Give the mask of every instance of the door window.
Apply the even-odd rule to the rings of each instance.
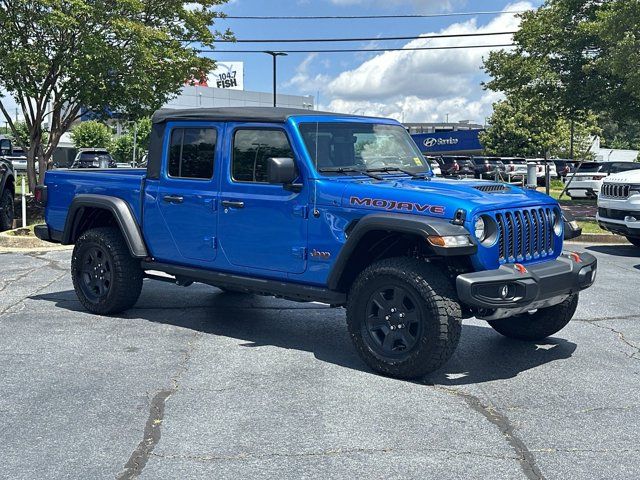
[[[276,129],[242,129],[236,131],[234,137],[232,168],[232,179],[237,182],[267,183],[267,159],[272,158],[295,158],[287,137],[284,131]]]
[[[169,164],[168,173],[170,177],[188,179],[203,179],[208,180],[213,177],[215,152],[217,137],[217,130],[212,128],[177,128],[172,130],[169,151]]]

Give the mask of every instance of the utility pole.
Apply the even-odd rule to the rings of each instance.
[[[570,125],[570,159],[574,161],[574,146],[575,126],[575,122],[572,118]]]
[[[277,105],[277,56],[287,56],[288,54],[284,52],[269,51],[262,52],[272,56],[273,60],[273,106],[276,107]]]

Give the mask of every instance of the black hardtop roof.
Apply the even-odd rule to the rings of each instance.
[[[222,108],[169,109],[162,109],[155,112],[152,118],[153,123],[162,123],[174,120],[194,120],[235,121],[260,121],[278,123],[285,123],[290,117],[297,116],[329,116],[351,118],[356,116],[336,113],[293,108],[271,107],[224,107]]]

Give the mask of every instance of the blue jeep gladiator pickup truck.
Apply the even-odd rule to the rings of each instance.
[[[36,196],[46,205],[46,223],[35,230],[40,239],[74,245],[71,269],[74,288],[82,304],[91,312],[110,315],[130,308],[138,301],[144,279],[169,280],[183,287],[199,281],[225,290],[281,297],[297,301],[314,301],[346,307],[348,328],[357,352],[374,371],[401,378],[418,378],[438,368],[450,358],[460,339],[462,318],[474,316],[488,321],[495,330],[509,337],[536,341],[560,331],[575,314],[579,293],[595,281],[596,259],[589,254],[563,253],[563,221],[558,203],[544,194],[490,181],[434,179],[427,163],[405,129],[397,121],[290,109],[254,108],[227,108],[187,110],[160,110],[154,116],[147,170],[50,170]]]

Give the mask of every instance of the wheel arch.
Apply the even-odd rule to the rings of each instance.
[[[62,237],[61,243],[66,245],[75,243],[82,233],[91,228],[106,226],[113,226],[119,229],[124,238],[131,255],[136,258],[148,258],[148,252],[139,226],[128,204],[123,200],[116,197],[87,194],[80,194],[74,198],[69,208]]]
[[[382,258],[401,256],[400,252],[408,250],[404,247],[416,247],[419,252],[423,252],[433,256],[468,256],[477,253],[477,244],[470,247],[446,248],[433,246],[427,240],[429,236],[471,235],[462,225],[456,225],[445,219],[412,215],[392,214],[382,213],[368,215],[353,223],[346,229],[348,237],[337,258],[328,277],[328,289],[339,291],[347,291],[350,284],[364,268],[371,263]]]

